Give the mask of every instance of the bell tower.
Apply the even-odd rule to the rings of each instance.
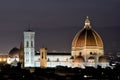
[[[40,48],[40,67],[42,68],[46,68],[47,66],[47,49],[45,48]]]
[[[24,32],[24,67],[34,67],[34,60],[35,48],[34,44],[35,44],[34,40],[35,34],[36,33],[31,30],[28,30]]]

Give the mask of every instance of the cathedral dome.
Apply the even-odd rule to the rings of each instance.
[[[87,17],[85,21],[85,25],[84,28],[81,29],[75,36],[72,43],[72,53],[71,51],[73,57],[74,56],[79,56],[79,54],[80,52],[82,56],[86,56],[88,58],[91,54],[89,53],[96,53],[97,56],[99,56],[103,55],[103,50],[104,52],[103,47],[103,43],[101,38],[97,32],[93,29],[91,27],[89,18]]]
[[[73,40],[72,45],[72,47],[79,47],[90,46],[94,46],[103,47],[103,43],[100,36],[99,35],[95,30],[91,28],[89,18],[88,20],[88,16],[85,22],[85,25],[83,29],[77,33]]]
[[[19,51],[21,51],[17,48],[15,47],[11,49],[9,53],[9,56],[12,58],[18,58],[19,56]]]

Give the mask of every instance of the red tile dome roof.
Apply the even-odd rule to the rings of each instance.
[[[84,28],[76,34],[74,38],[72,43],[72,47],[79,47],[90,46],[94,46],[103,47],[103,43],[101,38],[97,32],[93,29],[91,28],[89,18],[88,20],[88,16],[87,19],[86,19]]]

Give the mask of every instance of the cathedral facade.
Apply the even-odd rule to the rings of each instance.
[[[71,51],[71,53],[49,53],[46,48],[40,48],[40,50],[37,54],[35,51],[35,45],[34,47],[35,41],[35,32],[34,32],[31,30],[25,31],[24,34],[24,44],[21,44],[19,56],[19,60],[21,64],[22,62],[22,67],[43,67],[41,68],[50,67],[62,66],[73,67],[78,67],[85,68],[85,66],[88,66],[97,67],[97,65],[99,65],[103,67],[103,68],[110,65],[109,64],[107,61],[107,60],[104,55],[104,46],[101,38],[99,34],[91,27],[89,18],[87,17],[85,21],[85,25],[84,26],[75,36],[72,42]]]

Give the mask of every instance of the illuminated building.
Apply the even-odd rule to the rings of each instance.
[[[102,40],[99,34],[91,27],[89,18],[87,17],[85,21],[85,25],[83,29],[80,30],[75,36],[72,43],[72,47],[71,54],[69,53],[47,53],[46,55],[46,51],[45,48],[42,48],[42,52],[40,48],[40,58],[39,57],[39,54],[38,56],[37,55],[35,59],[37,59],[37,56],[39,58],[38,60],[35,60],[37,65],[38,64],[40,64],[40,66],[42,67],[43,64],[44,68],[46,64],[46,67],[52,67],[61,66],[59,65],[63,66],[74,67],[78,67],[85,68],[85,66],[90,66],[97,67],[97,65],[99,65],[103,67],[109,66],[109,62],[108,64],[107,60],[104,55],[104,48]],[[40,61],[40,63],[39,62],[40,59]]]
[[[99,65],[103,68],[110,65],[109,64],[107,61],[107,60],[104,55],[104,48],[102,40],[99,34],[91,27],[89,18],[87,17],[85,21],[85,25],[75,36],[72,42],[71,51],[71,53],[49,53],[46,48],[40,48],[40,49],[39,53],[36,53],[35,50],[35,45],[34,47],[35,41],[34,41],[35,36],[35,32],[28,30],[24,32],[24,44],[25,45],[21,44],[19,55],[20,63],[22,63],[22,66],[20,67],[39,67],[43,68],[48,67],[65,66],[72,67],[78,67],[85,68],[85,66],[88,66],[97,67],[97,65]]]
[[[0,57],[0,65],[2,63],[3,64],[7,62],[7,59],[8,55],[5,55],[1,54]]]
[[[19,51],[21,51],[17,48],[15,47],[11,49],[8,54],[7,62],[8,64],[12,64],[15,60],[19,62]]]
[[[99,56],[103,55],[104,52],[103,47],[103,43],[101,38],[97,32],[93,29],[92,28],[90,24],[90,22],[87,16],[87,19],[86,19],[84,28],[77,33],[74,38],[72,44],[72,56],[75,57],[81,55],[87,58],[91,56],[91,54],[95,54]]]
[[[103,43],[101,38],[99,34],[91,27],[89,18],[87,17],[85,21],[85,25],[84,28],[79,31],[75,36],[73,40],[72,45],[71,55],[73,56],[74,60],[74,62],[78,61],[78,59],[80,60],[79,63],[81,63],[87,66],[95,66],[99,64],[100,63],[98,62],[103,63],[101,59],[103,59],[104,53]],[[104,62],[106,65],[105,61],[105,57],[104,60]]]
[[[35,41],[34,40],[35,32],[31,31],[32,30],[28,30],[24,32],[24,67],[34,67],[34,61],[35,49],[34,45]]]

